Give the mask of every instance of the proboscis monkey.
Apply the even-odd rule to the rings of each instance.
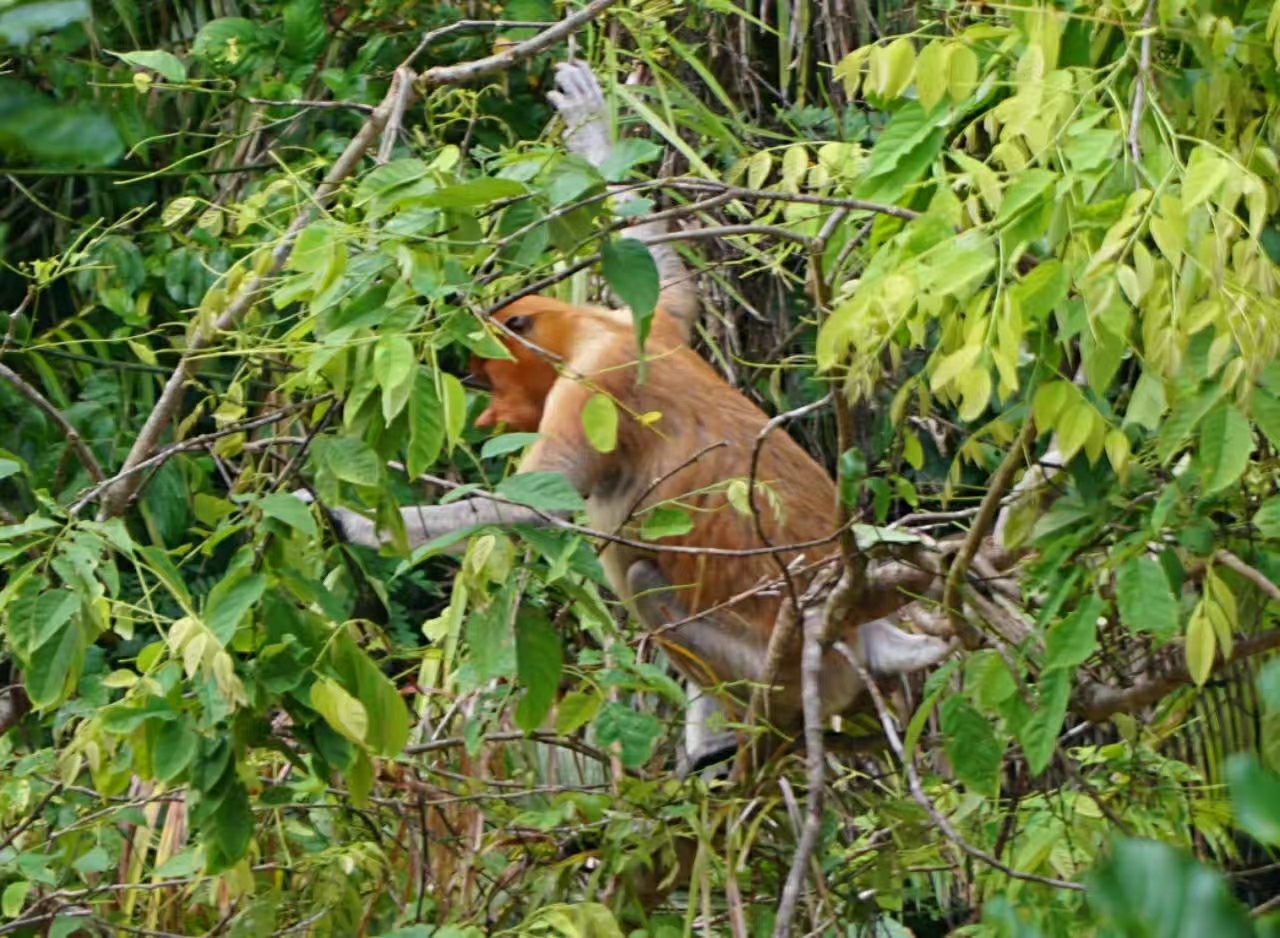
[[[769,419],[685,344],[688,322],[668,312],[657,315],[644,354],[646,375],[638,381],[639,360],[630,318],[625,313],[571,305],[552,298],[529,295],[510,304],[495,316],[511,333],[558,357],[565,371],[547,383],[544,363],[511,337],[502,337],[518,359],[499,370],[492,361],[482,366],[496,392],[486,420],[527,429],[535,412],[539,436],[522,459],[519,472],[551,471],[562,474],[586,500],[588,527],[601,532],[619,532],[628,542],[609,541],[600,558],[614,592],[634,605],[647,627],[660,630],[670,659],[681,673],[700,687],[763,681],[768,642],[785,597],[782,590],[750,591],[778,577],[778,563],[814,562],[835,552],[835,486],[828,474],[782,429],[758,440]],[[879,617],[890,610],[864,609],[836,630],[836,645],[824,653],[821,688],[823,717],[846,711],[865,690],[848,653],[873,675],[915,672],[942,659],[952,646],[938,638],[908,634]],[[416,506],[401,509],[410,545],[418,545],[467,523],[511,524],[538,520],[536,512],[478,497],[439,508]],[[585,403],[596,392],[610,396],[619,414],[616,447],[609,453],[598,452],[587,441],[581,419]],[[796,653],[775,677],[768,718],[782,729],[795,729],[800,723],[800,675]],[[640,540],[639,521],[656,505],[685,509],[691,529],[652,543],[678,551],[652,549]],[[381,542],[372,522],[345,508],[332,510],[346,540],[374,547]],[[727,487],[747,482],[757,447],[755,517],[732,506]],[[565,68],[557,75],[561,108],[581,90],[584,74],[599,95],[590,71]],[[772,553],[764,548],[802,544],[810,546]],[[800,572],[793,578],[802,590],[808,577]],[[690,620],[670,629],[662,626],[691,616]]]

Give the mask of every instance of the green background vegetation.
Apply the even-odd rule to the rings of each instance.
[[[644,291],[648,281],[612,238],[601,174],[563,154],[544,97],[567,43],[468,82],[430,78],[533,36],[537,28],[483,23],[436,33],[411,65],[426,76],[380,162],[374,145],[323,206],[315,192],[424,35],[467,19],[551,23],[572,12],[553,2],[0,2],[0,587],[0,935],[590,935],[769,934],[802,817],[800,759],[782,759],[743,789],[675,781],[670,771],[683,708],[679,688],[609,601],[589,542],[566,531],[490,532],[473,539],[465,559],[343,548],[291,492],[306,480],[323,499],[391,517],[397,503],[479,485],[542,508],[563,504],[562,490],[509,479],[527,436],[488,437],[471,427],[483,399],[460,381],[470,351],[488,347],[476,315],[576,258],[605,257],[546,288],[567,300]],[[1275,933],[1280,807],[1280,666],[1250,652],[1276,647],[1280,546],[1279,125],[1280,5],[1225,0],[898,5],[891,0],[632,0],[614,5],[572,39],[604,79],[627,139],[609,181],[668,180],[644,191],[665,205],[696,200],[699,182],[740,187],[701,222],[755,227],[752,233],[687,243],[708,303],[696,344],[739,389],[774,414],[837,392],[857,416],[857,453],[841,454],[831,406],[788,427],[841,478],[846,499],[871,525],[932,511],[931,537],[963,533],[997,468],[1032,420],[1038,453],[1055,437],[1067,463],[1054,501],[1015,508],[1009,534],[1024,549],[1020,638],[961,655],[916,687],[904,735],[926,799],[955,830],[937,827],[891,753],[879,750],[834,772],[796,935],[1238,936]],[[692,843],[694,878],[643,915],[629,874]],[[1157,699],[1093,727],[1083,721],[1091,690],[1139,683],[1179,675]],[[190,375],[155,446],[125,463],[179,361]],[[980,631],[1000,637],[1001,615],[974,615]],[[136,499],[107,485],[126,466]],[[640,65],[649,83],[621,84]]]

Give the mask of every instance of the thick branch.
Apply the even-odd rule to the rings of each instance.
[[[966,634],[960,606],[960,588],[967,574],[969,566],[996,518],[1002,499],[1036,434],[1034,420],[1028,415],[1022,431],[998,468],[960,551],[954,559],[947,577],[943,598],[943,603],[950,617],[954,633],[960,637]]]
[[[1127,688],[1097,684],[1083,685],[1078,689],[1072,709],[1087,720],[1094,723],[1104,722],[1117,713],[1134,712],[1154,703],[1193,680],[1184,661],[1174,666],[1170,673],[1149,679]],[[1280,647],[1280,629],[1274,629],[1236,643],[1230,656],[1217,658],[1210,673],[1214,673],[1229,665]],[[1213,559],[1242,575],[1256,586],[1272,601],[1280,604],[1280,588],[1259,571],[1228,550],[1219,549]]]

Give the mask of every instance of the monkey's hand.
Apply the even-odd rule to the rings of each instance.
[[[610,138],[609,109],[598,81],[586,63],[580,61],[558,63],[555,67],[555,82],[557,90],[548,91],[547,98],[564,119],[566,126],[564,136],[566,145],[570,152],[583,157],[595,167],[600,167],[612,151],[612,142]]]

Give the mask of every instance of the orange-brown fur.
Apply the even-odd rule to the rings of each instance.
[[[540,411],[539,438],[526,456],[520,471],[560,470],[588,496],[588,519],[592,527],[638,539],[638,519],[646,507],[669,501],[688,510],[693,530],[655,543],[700,548],[749,549],[763,547],[752,518],[729,505],[724,490],[729,479],[748,479],[752,454],[767,416],[731,387],[682,341],[680,323],[659,309],[645,350],[646,376],[637,381],[636,346],[629,318],[611,310],[576,307],[551,298],[532,296],[516,300],[495,316],[502,323],[516,316],[530,317],[524,339],[561,359],[567,372],[558,378],[552,365],[510,336],[502,337],[517,362],[478,361],[494,388],[494,401],[485,413],[515,429],[533,429],[531,414]],[[773,546],[831,538],[835,529],[835,491],[829,475],[783,429],[774,429],[763,444],[757,470],[756,504],[762,527]],[[732,557],[654,552],[610,542],[600,556],[613,588],[627,598],[627,571],[637,559],[651,558],[667,581],[679,589],[678,602],[690,613],[700,613],[779,575],[777,561],[768,554]],[[732,632],[725,643],[692,642],[693,648],[670,655],[677,668],[700,685],[743,679],[759,668],[782,601],[780,590],[748,597],[714,613],[719,628]],[[617,448],[609,454],[597,453],[586,440],[580,418],[584,403],[598,390],[613,396],[619,412]],[[722,440],[728,444],[709,451],[678,472],[677,467],[705,446]],[[832,552],[831,543],[802,552],[811,561]],[[652,426],[643,426],[634,416],[655,412],[662,415]],[[719,660],[697,660],[697,651],[709,648]],[[657,479],[663,479],[638,506],[635,501]],[[797,552],[785,552],[781,558],[789,563]]]

